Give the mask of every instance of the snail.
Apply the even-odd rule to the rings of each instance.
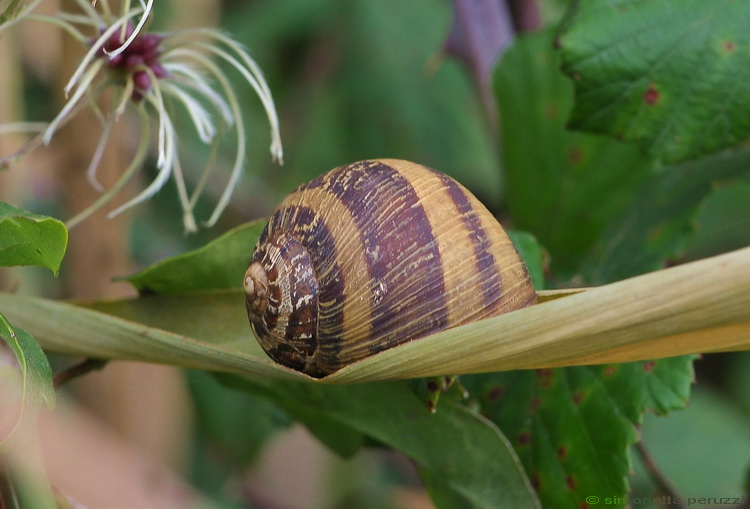
[[[251,326],[261,346],[274,361],[314,377],[323,377],[347,365],[397,345],[443,330],[535,304],[537,297],[523,261],[500,224],[472,194],[452,178],[425,166],[402,160],[383,159],[363,161],[339,167],[297,188],[281,202],[260,236],[245,275],[246,306]]]

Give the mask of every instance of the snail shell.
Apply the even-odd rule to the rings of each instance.
[[[415,163],[399,160],[367,160],[339,167],[296,189],[280,204],[262,233],[246,273],[244,283],[249,320],[261,347],[277,362],[316,377],[325,376],[349,364],[389,348],[432,333],[534,304],[537,298],[524,263],[499,223],[469,191],[446,175]]]

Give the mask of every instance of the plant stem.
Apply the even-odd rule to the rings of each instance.
[[[672,502],[668,506],[673,509],[684,509],[685,506],[683,502],[684,498],[680,496],[672,484],[664,475],[660,470],[641,440],[636,443],[636,449],[645,467],[653,482],[656,484],[657,490]]]
[[[17,509],[20,507],[16,490],[11,479],[7,468],[6,468],[4,459],[0,459],[0,507],[10,509]]]
[[[531,32],[540,28],[542,24],[541,16],[539,11],[539,7],[536,0],[506,0],[512,16],[515,29],[521,33]]]
[[[19,9],[20,0],[12,0],[10,4],[6,7],[2,14],[0,14],[0,24],[2,24],[13,18]]]
[[[109,360],[88,358],[54,375],[53,380],[53,384],[55,388],[58,388],[72,380],[88,373],[92,371],[102,369]]]

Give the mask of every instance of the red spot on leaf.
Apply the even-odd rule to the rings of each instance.
[[[540,398],[536,397],[532,399],[530,403],[530,411],[534,411],[539,407],[541,406],[542,402]]]
[[[655,366],[655,362],[653,361],[647,361],[649,362],[645,362],[643,366],[644,371],[649,372],[653,371],[653,370]]]
[[[558,118],[559,114],[559,110],[556,104],[549,104],[544,108],[544,113],[545,117],[552,119]]]
[[[616,365],[609,365],[611,366],[607,366],[604,370],[604,374],[606,377],[610,377],[611,376],[615,373],[617,369]]]
[[[727,53],[733,53],[736,48],[736,44],[732,41],[725,41],[724,44],[724,49],[725,49]]]
[[[573,148],[572,148],[569,154],[569,160],[572,164],[576,164],[581,162],[582,158],[582,152],[580,148],[576,147],[575,147]]]
[[[533,472],[530,477],[530,481],[533,488],[537,491],[539,490],[541,484],[540,479],[538,472]]]
[[[518,441],[519,445],[527,445],[531,442],[532,438],[531,433],[527,432],[522,432],[518,437]]]
[[[574,393],[572,397],[573,403],[577,405],[582,401],[584,395],[581,391]]]
[[[497,386],[490,389],[487,396],[489,400],[490,401],[494,401],[498,399],[503,396],[505,392],[505,388],[502,386]]]
[[[562,446],[558,448],[556,452],[559,459],[563,459],[566,457],[567,453],[567,448],[563,446]]]
[[[676,266],[680,265],[685,262],[684,258],[680,257],[669,257],[664,260],[664,267],[667,268]]]
[[[551,376],[552,372],[553,371],[549,368],[543,368],[535,370],[535,373],[538,378],[542,378]]]
[[[576,489],[576,483],[575,479],[571,476],[567,476],[566,479],[566,484],[568,488],[572,491]]]
[[[649,105],[654,105],[659,101],[660,97],[660,93],[655,87],[653,83],[651,83],[646,91],[643,96],[644,102]]]
[[[548,368],[542,369],[536,369],[536,375],[539,381],[541,387],[549,387],[552,382],[554,371]]]

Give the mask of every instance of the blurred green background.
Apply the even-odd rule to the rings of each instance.
[[[162,258],[195,248],[239,223],[268,215],[283,196],[296,186],[336,166],[367,158],[382,157],[411,159],[448,173],[471,189],[505,224],[514,227],[509,210],[500,140],[532,138],[525,151],[536,150],[532,131],[522,121],[538,105],[515,101],[517,121],[501,137],[464,67],[441,50],[452,21],[452,3],[446,0],[237,0],[217,3],[223,28],[247,47],[269,81],[279,113],[285,152],[283,167],[270,162],[268,126],[258,98],[235,76],[250,132],[247,170],[230,206],[216,227],[185,238],[174,185],[170,183],[152,200],[136,209],[128,236],[135,267],[144,267]],[[686,496],[739,496],[750,474],[750,354],[709,355],[696,363],[698,389],[689,409],[664,418],[647,418],[641,433],[647,447],[666,474]],[[288,415],[260,398],[227,390],[206,374],[189,372],[186,376],[195,411],[189,475],[193,483],[228,507],[247,507],[227,493],[227,479],[242,472],[261,455],[268,438],[291,424]],[[325,499],[318,507],[424,507],[424,499],[399,505],[388,494],[394,486],[418,486],[413,470],[399,457],[378,451],[345,463],[330,459]],[[692,230],[682,254],[688,260],[748,245],[750,188],[745,184],[717,188],[700,205],[698,215],[686,220]],[[559,243],[565,282],[575,281],[576,269],[598,284],[619,273],[618,259],[606,271],[596,272],[597,251],[581,240],[581,247],[549,226],[549,213],[536,221],[547,224],[536,230],[529,214],[521,226],[542,240]],[[25,68],[27,118],[50,117],[47,96],[56,84]],[[65,294],[65,265],[59,281],[40,271],[25,268],[26,290],[51,297]],[[184,166],[197,172],[209,148],[190,142],[192,127],[185,117]],[[37,212],[56,213],[54,193],[37,191],[19,204]],[[638,459],[634,459],[633,497],[651,497],[655,492]],[[157,2],[154,27],[166,26],[180,3]],[[544,21],[558,21],[564,1],[539,2]],[[217,186],[201,205],[205,218],[222,188]],[[632,177],[642,185],[646,171],[639,167]],[[567,228],[574,227],[579,217],[571,215]],[[629,202],[623,199],[621,214],[626,214]],[[733,184],[736,174],[729,174],[726,181]]]

